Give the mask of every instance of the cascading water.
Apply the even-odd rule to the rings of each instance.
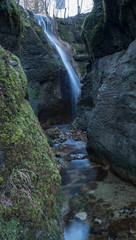
[[[66,103],[66,112],[71,115],[70,119],[73,120],[75,119],[76,115],[76,106],[77,98],[79,94],[80,90],[80,81],[71,64],[68,58],[60,45],[60,43],[57,39],[53,34],[51,30],[51,24],[49,19],[48,18],[48,17],[36,14],[35,17],[39,25],[43,28],[44,32],[52,45],[53,46],[55,47],[61,58],[65,68],[67,72],[67,76],[64,77],[61,86],[61,92]]]

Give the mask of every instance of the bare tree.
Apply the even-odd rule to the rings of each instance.
[[[28,9],[34,12],[35,13],[39,13],[52,16],[57,16],[61,15],[63,17],[69,17],[69,7],[70,3],[69,2],[70,0],[16,0],[17,3],[21,5],[26,9]],[[79,14],[81,13],[84,1],[85,0],[77,0],[77,14]],[[67,1],[67,5],[65,5],[65,2]],[[90,1],[92,0],[87,0]]]
[[[80,11],[82,12],[83,0],[81,0],[81,4]]]
[[[81,12],[79,1],[80,0],[77,0],[77,14],[80,14]]]

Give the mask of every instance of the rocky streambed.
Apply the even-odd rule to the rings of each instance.
[[[86,136],[85,132],[77,131],[71,128],[67,125],[63,126],[59,126],[46,130],[47,134],[53,139],[53,148],[62,176],[62,188],[64,192],[66,201],[63,208],[64,218],[64,239],[67,240],[136,240],[136,190],[134,186],[121,180],[116,176],[112,174],[108,166],[104,166],[98,165],[88,159],[86,149]]]

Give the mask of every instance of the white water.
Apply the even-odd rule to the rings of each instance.
[[[86,223],[79,221],[81,222],[75,222],[71,223],[71,225],[67,227],[65,227],[64,232],[64,239],[67,240],[87,240],[88,238],[89,233],[90,229],[90,226]]]
[[[59,54],[61,58],[66,70],[67,70],[69,81],[69,86],[71,89],[71,98],[72,102],[71,107],[72,108],[71,111],[73,116],[73,120],[75,118],[76,110],[76,106],[77,98],[79,94],[80,90],[80,81],[72,66],[71,65],[69,60],[65,53],[60,45],[60,43],[57,39],[53,34],[51,31],[51,24],[49,19],[45,16],[40,15],[36,14],[35,17],[39,25],[43,28],[44,32],[48,38],[51,44],[55,47]]]

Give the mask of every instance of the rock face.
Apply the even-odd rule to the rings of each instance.
[[[114,0],[116,1],[110,0],[94,0],[94,7],[90,15],[85,19],[82,35],[87,45],[90,56],[90,58],[99,58],[108,55],[126,48],[136,37],[136,32],[134,28],[136,22],[135,13],[136,9],[136,5],[135,0],[128,1],[126,0]]]
[[[132,41],[136,36],[136,31],[132,31],[136,17],[135,13],[136,5],[135,1],[103,1],[103,5],[101,0],[95,2],[94,9],[90,15],[85,21],[84,25],[83,34],[86,43],[90,54],[90,68],[84,79],[78,106],[78,112],[77,125],[83,129],[87,128],[88,142],[87,148],[90,155],[92,154],[99,157],[99,161],[106,160],[118,171],[136,179],[136,69],[135,71],[136,61],[135,53],[136,47],[136,41]],[[97,38],[100,34],[102,38]]]
[[[65,18],[56,18],[56,20],[58,27],[58,33],[61,39],[64,41],[69,43],[73,50],[73,57],[78,66],[78,73],[79,71],[82,77],[85,74],[86,70],[86,66],[88,63],[88,59],[89,57],[83,40],[81,36],[81,28],[85,18],[89,14],[82,14],[74,17]]]
[[[22,65],[27,77],[29,86],[29,100],[32,107],[35,113],[39,118],[41,122],[51,123],[54,124],[63,122],[67,121],[67,119],[64,104],[65,106],[65,100],[62,95],[61,90],[61,79],[65,78],[66,72],[60,59],[56,51],[49,43],[41,27],[35,21],[32,13],[25,11],[21,8],[16,6],[14,0],[10,1],[11,5],[8,12],[5,2],[5,10],[0,3],[0,43],[4,48],[9,50],[15,54],[20,58]]]
[[[119,52],[112,55],[103,57],[104,58],[99,59],[97,67],[99,73],[98,78],[100,78],[103,83],[99,90],[97,97],[97,102],[90,118],[88,128],[88,151],[94,153],[109,160],[117,169],[123,170],[136,177],[136,110],[136,69],[135,71],[136,59],[135,53],[136,45],[136,41],[134,41],[129,47],[121,58],[122,52]]]
[[[58,216],[59,212],[60,198],[61,196],[59,188],[60,182],[60,177],[58,168],[52,152],[47,142],[47,140],[43,131],[39,124],[38,120],[29,104],[27,100],[28,96],[27,82],[26,77],[22,69],[18,58],[10,52],[5,50],[0,45],[0,127],[0,233],[1,239],[61,239],[60,232],[60,226],[58,223],[60,220]]]

